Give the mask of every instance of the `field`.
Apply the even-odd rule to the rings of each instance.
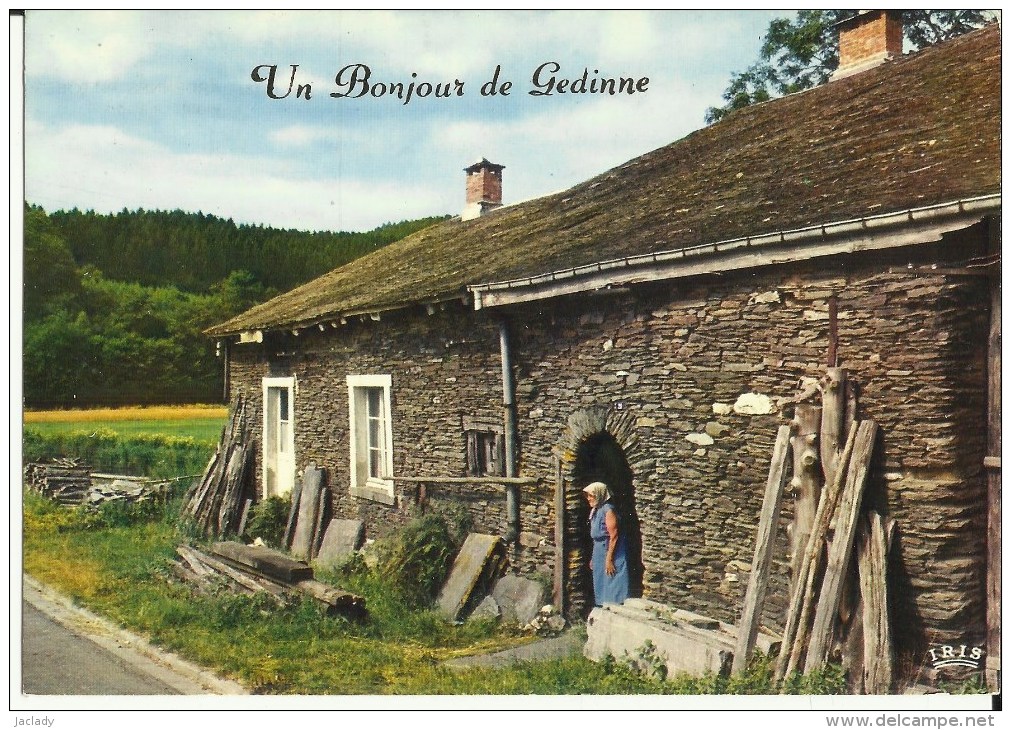
[[[159,435],[192,439],[201,443],[217,443],[227,418],[227,408],[223,406],[203,405],[167,406],[44,411],[25,411],[24,416],[24,426],[45,436],[98,430],[111,431],[122,437],[141,435]]]

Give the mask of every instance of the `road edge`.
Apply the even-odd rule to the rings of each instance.
[[[23,575],[23,597],[32,606],[76,634],[96,644],[137,669],[155,678],[184,695],[248,695],[250,691],[237,682],[219,677],[210,671],[154,646],[144,639],[77,605],[70,599],[28,575]]]

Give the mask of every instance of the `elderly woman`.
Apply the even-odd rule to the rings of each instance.
[[[629,575],[626,557],[625,539],[620,531],[617,516],[606,485],[601,482],[593,482],[583,489],[590,508],[589,524],[593,548],[590,566],[593,578],[595,605],[600,606],[606,603],[621,603],[629,596]]]

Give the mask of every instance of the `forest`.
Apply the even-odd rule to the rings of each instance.
[[[48,213],[39,206],[26,205],[24,233],[23,396],[25,408],[53,408],[135,404],[217,402],[222,399],[223,367],[212,342],[201,331],[254,305],[442,219],[438,217],[388,224],[367,232],[308,232],[240,224],[200,212],[125,210],[112,216],[76,210]]]

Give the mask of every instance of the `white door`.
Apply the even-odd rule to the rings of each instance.
[[[294,378],[264,378],[263,474],[264,499],[271,496],[288,494],[294,486],[295,472],[293,414]]]

